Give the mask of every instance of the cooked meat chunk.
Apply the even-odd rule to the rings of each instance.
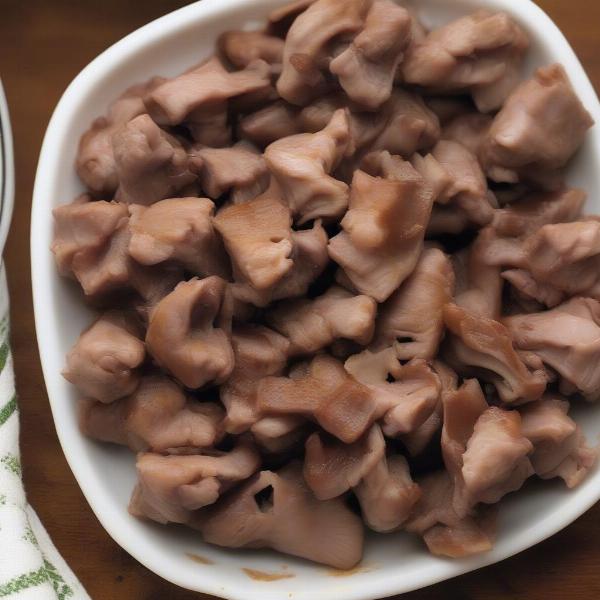
[[[338,78],[339,83],[351,100],[370,110],[376,110],[390,97],[397,68],[411,39],[412,20],[408,11],[390,0],[375,0],[366,16],[363,29],[346,49],[332,59],[329,65],[330,72]]]
[[[267,327],[252,325],[234,326],[231,339],[235,362],[234,368],[229,378],[222,386],[220,390],[220,397],[227,410],[227,417],[225,421],[225,429],[230,433],[240,433],[246,430],[256,422],[260,417],[257,405],[256,395],[259,382],[263,377],[282,374],[286,365],[289,348],[289,340]]]
[[[254,447],[247,443],[241,442],[228,453],[214,451],[206,454],[164,456],[152,453],[140,453],[137,458],[138,485],[133,492],[129,508],[130,514],[163,523],[188,523],[196,510],[215,503],[220,496],[237,482],[247,479],[260,468],[260,456]]]
[[[79,421],[82,432],[95,439],[129,446],[135,452],[144,451],[165,452],[188,448],[207,448],[212,446],[222,438],[223,409],[218,405],[210,402],[199,402],[187,397],[180,387],[173,380],[161,375],[149,375],[142,378],[136,390],[126,398],[108,405],[103,404],[86,399],[80,402]]]
[[[254,112],[244,116],[238,122],[238,133],[241,138],[249,141],[263,148],[279,139],[298,134],[302,132],[298,119],[298,109],[281,100],[278,100]],[[329,120],[325,123],[317,129],[323,129]]]
[[[258,406],[264,415],[284,415],[289,414],[302,415],[312,418],[326,431],[346,443],[351,443],[359,439],[375,419],[377,408],[376,402],[368,388],[358,382],[344,370],[343,365],[329,355],[317,355],[310,364],[307,371],[294,377],[266,377],[260,381],[257,393]]]
[[[278,472],[263,471],[242,487],[225,497],[221,503],[206,511],[199,524],[205,541],[222,546],[238,548],[243,547],[257,548],[266,547],[341,569],[350,569],[361,559],[364,533],[360,519],[339,499],[320,501],[314,497],[303,481],[301,465],[293,463]],[[267,500],[260,501],[262,495],[267,495]]]
[[[138,369],[145,359],[145,348],[142,340],[143,330],[139,321],[135,315],[116,310],[105,313],[83,332],[67,356],[66,364],[63,375],[68,381],[75,385],[84,396],[105,403],[110,403],[133,392],[139,384],[140,376]]]
[[[105,117],[100,117],[94,120],[90,128],[82,136],[79,144],[76,162],[76,167],[78,175],[91,192],[100,197],[112,197],[118,188],[119,181],[112,144],[112,135],[125,123],[146,112],[143,101],[144,94],[163,82],[162,78],[156,77],[143,84],[135,85],[126,90],[120,97],[111,104]]]
[[[493,120],[491,116],[475,112],[468,112],[457,116],[445,125],[442,130],[442,139],[453,141],[460,144],[469,150],[475,157],[479,157]]]
[[[278,282],[294,266],[290,256],[293,248],[290,212],[287,208],[271,195],[263,195],[243,204],[227,206],[219,211],[214,220],[214,225],[221,235],[231,258],[236,278],[249,283],[258,290],[270,288]]]
[[[509,316],[504,321],[513,338],[517,348],[535,353],[543,362],[559,373],[562,378],[590,399],[597,399],[600,395],[600,374],[597,368],[600,349],[600,302],[587,298],[577,297],[549,311],[531,314]]]
[[[147,349],[157,363],[171,373],[185,386],[191,388],[199,388],[209,383],[222,383],[228,378],[234,366],[233,350],[226,331],[217,326],[226,283],[218,277],[213,276],[201,280],[195,279],[179,283],[174,291],[161,300],[151,313],[146,339]]]
[[[268,188],[269,176],[264,159],[250,144],[239,143],[229,148],[215,148],[201,147],[191,151],[192,166],[199,172],[199,182],[206,195],[215,200],[219,199],[224,194],[230,191],[230,200],[235,204],[245,202],[257,197]]]
[[[526,303],[531,306],[544,305],[549,307],[553,307],[561,303],[564,299],[564,293],[555,288],[550,284],[546,284],[536,281],[528,271],[521,269],[509,269],[501,273],[503,279],[511,284],[513,294],[522,304]]]
[[[519,68],[529,44],[526,34],[506,13],[492,13],[483,9],[460,18],[432,31],[421,41],[411,45],[401,66],[404,79],[407,83],[429,87],[441,91],[470,91],[480,110],[487,111],[499,108],[518,82]]]
[[[454,293],[454,272],[450,261],[444,253],[436,248],[425,248],[412,274],[403,284],[379,309],[372,347],[377,350],[393,346],[399,359],[408,360],[415,358],[433,359],[437,353],[444,329],[442,312],[444,305],[451,301]]]
[[[283,138],[269,145],[265,151],[265,159],[272,175],[280,186],[283,198],[297,221],[301,224],[313,219],[341,217],[348,205],[348,186],[330,175],[350,147],[351,142],[348,115],[344,109],[335,112],[327,126],[322,131],[313,134],[309,133]]]
[[[319,500],[326,500],[340,496],[352,488],[356,487],[367,474],[371,472],[385,456],[385,441],[379,426],[375,425],[358,440],[351,444],[345,444],[330,436],[318,432],[314,433],[306,440],[303,473],[304,479],[312,491]]]
[[[442,139],[432,151],[432,155],[449,176],[450,183],[437,198],[438,203],[453,203],[463,211],[471,221],[480,226],[488,224],[492,220],[494,207],[491,202],[485,176],[475,156],[466,147],[459,143]]]
[[[329,256],[341,266],[353,285],[362,293],[370,295],[379,302],[385,301],[414,270],[422,249],[423,240],[432,205],[432,196],[423,179],[409,164],[386,153],[381,153],[381,176],[373,176],[362,170],[357,170],[353,177],[349,209],[341,222],[343,231],[331,239],[329,245]]]
[[[115,196],[120,202],[148,205],[160,200],[176,196],[177,192],[195,180],[197,176],[189,170],[187,153],[178,140],[158,127],[147,114],[139,116],[120,127],[113,135],[112,142],[117,174],[119,179],[119,187]]]
[[[563,67],[557,64],[539,69],[533,78],[521,84],[512,94],[494,120],[483,148],[483,156],[489,176],[498,181],[516,182],[530,171],[559,169],[565,165],[582,143],[586,132],[593,124],[593,120],[574,92]]]
[[[284,41],[280,38],[257,31],[250,31],[237,30],[222,33],[217,43],[219,49],[228,61],[235,67],[239,69],[243,69],[247,67],[255,60],[260,59],[271,65],[281,65],[283,55]]]
[[[539,370],[531,371],[516,352],[510,331],[498,321],[474,314],[453,304],[448,304],[444,309],[444,321],[451,333],[446,354],[448,361],[461,374],[476,374],[483,380],[494,384],[503,402],[524,402],[536,400],[541,396],[546,386],[547,378],[545,372]]]
[[[269,312],[267,320],[274,328],[290,340],[290,355],[314,353],[341,338],[353,340],[362,344],[368,344],[373,335],[377,306],[373,299],[364,295],[355,295],[338,286],[333,286],[324,294],[313,300],[302,299],[283,303]]]
[[[342,39],[357,33],[363,28],[364,20],[372,2],[363,0],[349,0],[345,2],[334,0],[317,0],[296,18],[289,30],[285,42],[282,73],[277,83],[277,90],[282,98],[293,104],[306,105],[313,99],[328,90],[325,69],[333,55],[336,44]]]
[[[287,452],[300,445],[309,432],[310,425],[305,418],[294,415],[277,416],[263,417],[251,426],[251,431],[255,442],[265,451],[274,454]]]
[[[415,431],[433,414],[439,399],[441,384],[439,378],[424,360],[416,359],[404,365],[400,363],[392,347],[375,353],[366,350],[347,359],[344,367],[355,379],[369,388],[377,404],[377,415],[382,418],[382,429],[389,438]]]
[[[213,227],[212,220],[215,205],[207,198],[188,197],[162,200],[149,207],[130,205],[129,209],[130,215],[129,226],[131,233],[128,250],[129,254],[140,264],[152,265],[167,261],[176,261],[192,273],[201,276],[217,275],[227,277],[230,269],[228,259],[224,251],[223,246]]]
[[[228,101],[246,94],[268,93],[270,86],[270,66],[262,60],[254,61],[241,71],[228,72],[217,58],[213,57],[199,66],[165,82],[152,91],[145,99],[146,108],[156,123],[163,126],[184,124],[188,126],[195,140],[199,143],[214,147],[226,146],[231,141],[231,132],[227,121]]]

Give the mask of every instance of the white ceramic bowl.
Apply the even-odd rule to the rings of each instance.
[[[498,541],[491,552],[465,560],[446,560],[430,556],[417,538],[402,533],[368,538],[363,566],[345,578],[333,575],[329,569],[275,553],[259,551],[237,552],[204,545],[197,534],[180,528],[155,526],[138,521],[127,513],[128,499],[135,480],[133,454],[127,450],[95,443],[80,435],[74,414],[75,391],[60,375],[65,355],[91,316],[73,285],[58,276],[49,248],[52,236],[52,208],[73,198],[83,189],[72,167],[79,137],[95,116],[103,113],[108,103],[130,84],[156,74],[173,76],[211,53],[218,34],[227,29],[259,26],[270,10],[284,2],[280,0],[204,0],[170,14],[133,33],[96,58],[69,86],[50,121],[41,153],[35,186],[31,235],[33,284],[37,333],[43,369],[56,427],[65,455],[93,511],[114,540],[153,572],[183,587],[237,600],[324,600],[340,598],[347,600],[371,600],[426,586],[509,557],[537,543],[565,527],[600,499],[600,471],[594,471],[578,489],[569,492],[558,482],[532,483],[502,504]],[[581,65],[567,41],[549,18],[529,0],[418,0],[418,9],[427,25],[438,25],[480,7],[509,11],[531,35],[532,47],[526,70],[529,74],[535,66],[557,61],[564,64],[581,99],[600,124],[600,104]],[[600,162],[600,127],[592,131],[570,170],[570,182],[588,189],[590,196],[589,209],[600,213],[598,166]],[[600,433],[600,406],[583,406],[574,414],[590,439],[595,442]],[[249,578],[242,568],[294,576],[266,582]],[[190,559],[190,552],[213,562],[208,566]]]
[[[14,194],[14,173],[13,156],[12,135],[8,109],[2,85],[0,82],[0,260],[7,237],[12,215]]]

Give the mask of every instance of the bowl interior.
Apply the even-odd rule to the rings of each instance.
[[[84,306],[76,286],[58,276],[49,248],[52,234],[51,208],[71,200],[83,189],[72,169],[79,137],[93,119],[104,112],[109,102],[129,85],[157,74],[172,77],[210,54],[217,35],[227,29],[259,27],[270,10],[284,3],[280,0],[203,0],[142,28],[103,54],[77,78],[65,94],[49,126],[41,156],[35,190],[32,229],[32,264],[37,330],[44,372],[56,425],[65,454],[93,510],[115,540],[141,562],[160,575],[184,587],[230,598],[271,600],[286,598],[312,600],[342,597],[348,600],[377,598],[414,589],[502,559],[528,547],[561,529],[594,503],[600,495],[600,472],[594,472],[578,490],[568,491],[558,482],[529,483],[525,489],[502,502],[498,543],[488,554],[461,561],[449,561],[430,556],[417,538],[405,534],[369,535],[363,564],[350,574],[341,575],[322,567],[267,551],[235,552],[204,545],[197,534],[178,527],[161,527],[143,523],[129,516],[126,509],[135,478],[133,454],[123,449],[95,443],[79,435],[74,408],[75,391],[60,375],[66,353],[93,315]],[[586,106],[600,122],[600,106],[591,85],[569,46],[547,17],[528,0],[420,0],[414,4],[428,26],[437,25],[483,6],[511,11],[531,35],[532,47],[524,74],[530,73],[535,66],[557,61],[563,62]],[[594,130],[569,169],[569,182],[589,190],[589,212],[600,212],[599,182],[596,173],[600,149],[600,133]],[[600,409],[593,405],[576,407],[576,417],[593,444],[600,435]],[[266,582],[249,577],[243,567],[282,576]]]

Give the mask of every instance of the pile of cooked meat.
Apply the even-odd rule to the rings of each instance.
[[[68,353],[64,375],[78,390],[81,431],[98,440],[127,446],[137,454],[137,481],[128,510],[137,517],[197,528],[205,541],[225,547],[270,548],[339,568],[350,568],[361,559],[365,527],[378,532],[404,530],[419,535],[433,554],[457,558],[491,549],[494,538],[494,504],[532,478],[562,478],[569,488],[580,483],[597,458],[569,413],[570,403],[600,398],[600,218],[582,216],[585,192],[565,185],[564,170],[593,123],[559,64],[543,67],[521,81],[529,37],[508,14],[480,11],[428,32],[413,13],[389,0],[300,0],[273,13],[264,31],[230,31],[220,36],[215,55],[173,78],[157,77],[124,92],[81,138],[75,167],[88,192],[54,211],[56,230],[52,248],[61,274],[78,281],[88,302],[102,312]]]

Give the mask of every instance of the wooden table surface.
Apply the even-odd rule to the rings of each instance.
[[[104,531],[88,506],[67,465],[57,439],[44,386],[36,344],[31,296],[29,250],[30,205],[36,165],[44,131],[55,104],[70,81],[92,59],[111,44],[139,26],[186,3],[180,0],[145,0],[141,2],[126,2],[122,0],[0,0],[0,74],[8,97],[15,139],[16,175],[16,207],[6,254],[12,305],[12,338],[21,411],[21,440],[25,480],[29,498],[59,549],[94,600],[172,600],[205,599],[209,597],[182,590],[162,580],[139,564],[116,544]],[[600,596],[600,503],[561,533],[534,548],[494,566],[403,596],[407,600],[460,599],[597,600]],[[600,3],[596,0],[540,0],[539,4],[553,17],[573,44],[598,90],[600,86]]]

